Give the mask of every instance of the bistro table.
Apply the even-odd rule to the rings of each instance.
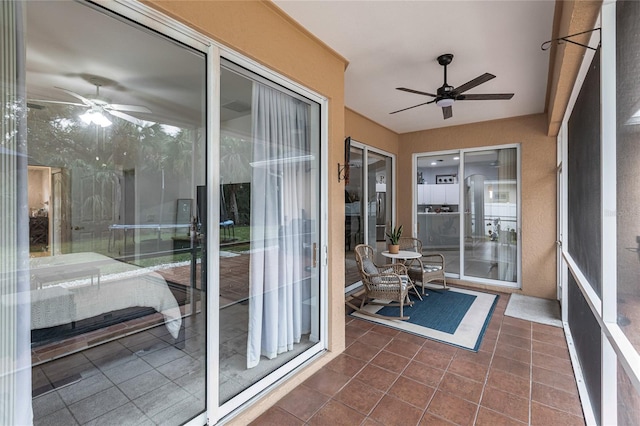
[[[419,258],[423,255],[417,252],[408,250],[399,250],[399,253],[391,253],[388,251],[382,251],[381,254],[385,257],[389,258],[393,260],[402,260],[405,265],[407,261]],[[409,285],[414,291],[421,301],[422,299],[413,281],[409,277]]]

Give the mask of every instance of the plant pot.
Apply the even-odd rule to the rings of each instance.
[[[399,252],[399,245],[388,244],[388,249],[389,253],[394,254],[398,254]]]

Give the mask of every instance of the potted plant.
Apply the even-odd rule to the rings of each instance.
[[[397,254],[399,251],[399,240],[402,234],[403,226],[401,226],[392,228],[391,232],[386,232],[386,234],[389,239],[388,251],[393,254]]]

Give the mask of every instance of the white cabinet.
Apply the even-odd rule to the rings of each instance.
[[[430,199],[431,201],[427,204],[441,205],[446,204],[446,192],[445,187],[450,185],[442,184],[435,184],[429,185],[431,188],[431,195]]]
[[[417,204],[422,205],[459,205],[459,184],[417,184]]]
[[[459,184],[447,184],[445,185],[440,185],[445,187],[445,203],[449,205],[459,205]]]
[[[431,202],[431,190],[430,185],[424,184],[418,184],[417,187],[417,200],[418,200],[417,204],[421,205],[430,204]]]

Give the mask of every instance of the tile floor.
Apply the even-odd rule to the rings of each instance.
[[[108,424],[117,425],[140,424],[178,424],[190,415],[194,416],[204,409],[205,390],[204,345],[204,330],[200,321],[187,317],[185,321],[185,335],[184,348],[178,348],[173,344],[174,339],[163,325],[33,367],[33,392],[46,391],[33,398],[34,425],[83,425]]]
[[[351,317],[346,318],[346,350],[327,365],[288,394],[255,421],[254,425],[529,425],[585,425],[564,334],[562,329],[504,316],[509,294],[501,295],[479,351],[475,353]]]

